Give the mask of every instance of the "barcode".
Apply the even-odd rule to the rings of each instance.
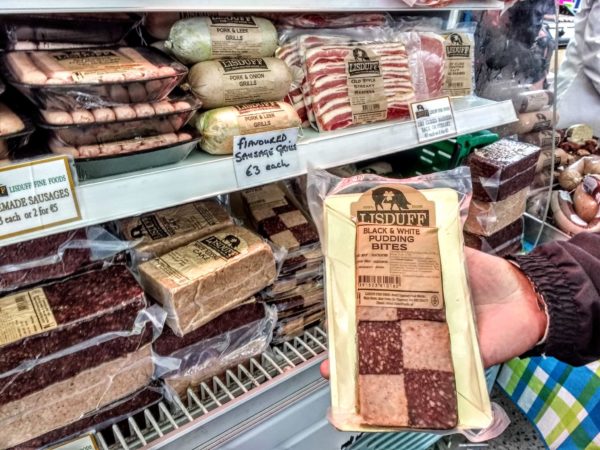
[[[401,285],[401,276],[377,276],[361,275],[357,278],[360,285],[367,284],[371,285],[375,284],[380,285]]]
[[[448,87],[453,88],[459,88],[464,87],[464,82],[450,82],[449,84],[448,82]]]
[[[364,112],[368,112],[379,111],[380,109],[380,104],[376,103],[378,104],[366,104],[362,105],[362,111]]]
[[[17,307],[18,312],[20,312],[25,311],[29,309],[28,301],[26,296],[18,296],[15,300]]]

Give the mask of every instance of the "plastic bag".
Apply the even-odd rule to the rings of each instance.
[[[326,290],[332,401],[329,419],[336,428],[345,431],[435,430],[444,433],[487,427],[493,419],[477,338],[473,307],[468,289],[461,228],[467,214],[471,190],[470,169],[462,167],[454,170],[405,180],[388,179],[366,174],[342,180],[323,171],[309,171],[309,198],[311,211],[319,229],[326,261]],[[429,377],[410,372],[415,368],[431,370]],[[401,327],[403,345],[394,337],[395,327]],[[375,360],[375,374],[389,374],[379,378],[368,368]],[[403,354],[401,366],[396,366],[399,354]],[[356,287],[361,300],[357,309]],[[399,373],[391,367],[403,367]],[[365,328],[374,328],[365,334]]]
[[[373,12],[371,13],[300,13],[292,14],[288,13],[280,14],[274,14],[270,16],[273,20],[281,36],[287,29],[328,29],[373,26],[390,26],[394,19],[387,13]]]
[[[48,281],[92,269],[101,268],[109,265],[119,258],[118,253],[125,251],[130,248],[130,243],[120,240],[101,227],[95,226],[61,233],[33,240],[6,246],[0,248],[0,292],[5,292],[36,284],[42,281]]]
[[[5,449],[77,422],[85,416],[144,387],[151,381],[154,371],[154,360],[151,353],[151,343],[161,332],[167,314],[159,307],[147,305],[143,292],[123,265],[115,265],[99,271],[94,271],[18,293],[2,298],[4,326],[0,339],[0,429],[0,446]],[[28,330],[23,323],[31,324]]]
[[[176,336],[168,330],[159,338],[154,347],[156,353],[179,361],[179,367],[175,370],[160,374],[167,387],[182,397],[189,387],[193,387],[210,378],[265,351],[270,343],[274,326],[278,316],[274,309],[261,303],[250,303],[229,311],[181,338]]]
[[[141,285],[152,298],[161,303],[168,313],[167,322],[170,328],[179,336],[189,333],[229,310],[234,308],[276,280],[286,253],[285,249],[273,246],[248,229],[238,226],[228,226],[203,237],[187,245],[176,249],[157,258],[144,262],[138,266]]]

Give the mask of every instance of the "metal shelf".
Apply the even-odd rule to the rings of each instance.
[[[83,220],[51,229],[0,241],[1,246],[46,235],[135,215],[238,190],[231,157],[217,157],[196,151],[191,157],[177,164],[80,183],[78,194]],[[317,133],[311,130],[304,130],[304,136],[299,144],[300,170],[292,176],[305,174],[309,166],[327,168],[386,155],[413,148],[418,145],[414,123],[410,121],[400,122],[388,122],[327,133]],[[453,102],[458,134],[466,134],[516,121],[516,115],[511,101],[497,102],[474,97],[458,99]]]
[[[87,2],[80,0],[1,0],[0,5],[0,14],[7,13],[77,12],[110,12],[133,11],[141,12],[160,11],[196,11],[251,12],[285,12],[312,11],[335,12],[370,11],[439,10],[479,10],[502,9],[504,2],[493,0],[462,0],[445,7],[439,8],[424,7],[418,8],[411,8],[400,0],[332,0],[325,2],[318,0],[306,0],[302,2],[283,2],[279,0],[261,0],[257,2],[250,2],[246,0],[223,0],[217,1],[175,0],[168,2],[164,0],[103,0],[99,3]]]

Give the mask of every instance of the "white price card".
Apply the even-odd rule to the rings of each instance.
[[[235,136],[233,143],[234,148],[233,155],[234,168],[238,186],[243,188],[281,179],[296,175],[300,172],[300,165],[297,146],[298,134],[297,127],[275,131],[239,136]]]
[[[81,216],[72,172],[69,159],[65,156],[57,156],[0,167],[0,240],[40,230],[79,220]]]
[[[443,140],[457,135],[457,130],[453,110],[448,96],[440,98],[428,100],[411,104],[411,113],[416,125],[418,142],[422,143]]]
[[[87,435],[77,439],[67,442],[59,446],[51,448],[51,450],[98,450],[98,447],[96,443],[95,438],[91,435]]]

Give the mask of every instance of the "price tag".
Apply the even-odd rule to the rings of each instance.
[[[98,447],[96,443],[95,438],[91,435],[87,435],[68,442],[56,447],[54,447],[50,450],[98,450]]]
[[[236,136],[233,143],[234,149],[233,159],[234,163],[234,168],[238,186],[242,188],[285,178],[296,175],[300,172],[300,165],[297,147],[298,131],[297,127],[287,129],[240,136]]]
[[[457,129],[453,112],[449,97],[444,97],[415,103],[411,103],[411,113],[416,125],[418,142],[423,143],[442,140],[457,135]]]
[[[0,167],[0,240],[11,237],[79,220],[81,216],[76,194],[73,176],[68,158],[64,156],[58,156],[23,163]]]

